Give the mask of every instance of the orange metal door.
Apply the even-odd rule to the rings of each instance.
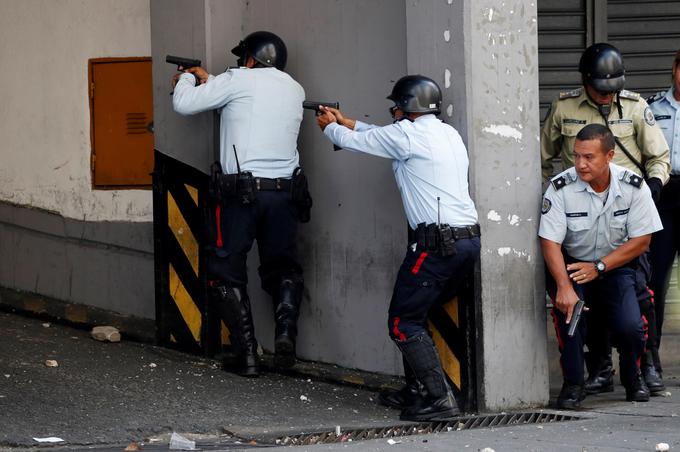
[[[153,112],[151,58],[129,58],[127,59],[103,59],[90,61],[90,97],[92,121],[92,155],[93,185],[97,188],[112,188],[150,186],[153,166],[153,149],[152,116]]]

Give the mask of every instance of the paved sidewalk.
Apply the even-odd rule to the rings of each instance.
[[[398,420],[398,412],[376,405],[374,392],[346,385],[338,385],[297,377],[268,373],[257,379],[247,379],[223,372],[215,361],[195,357],[144,344],[126,341],[116,344],[95,342],[87,332],[16,315],[0,312],[0,440],[0,450],[29,450],[48,447],[32,439],[55,436],[65,441],[49,446],[51,450],[121,450],[132,441],[140,443],[143,450],[167,450],[170,434],[174,431],[195,439],[199,447],[206,450],[239,450],[265,446],[267,440],[288,435],[321,431],[347,430],[405,424]],[[583,419],[555,423],[473,429],[395,438],[396,444],[389,444],[387,438],[291,448],[271,447],[277,450],[385,450],[476,451],[488,447],[500,452],[518,450],[595,451],[634,450],[653,451],[657,442],[669,443],[672,450],[680,450],[680,369],[667,369],[666,381],[671,396],[653,398],[651,402],[638,404],[625,402],[622,388],[605,396],[591,397],[586,400],[586,410],[574,414]],[[59,367],[46,367],[45,360],[56,360]],[[247,444],[254,437],[258,442]]]

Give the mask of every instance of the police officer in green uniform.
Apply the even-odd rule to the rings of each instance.
[[[543,180],[547,182],[553,173],[552,159],[559,157],[565,169],[574,166],[574,146],[577,133],[588,124],[601,124],[607,126],[615,136],[616,144],[613,162],[645,178],[654,200],[658,200],[663,185],[668,181],[670,172],[670,158],[669,147],[646,101],[637,93],[624,90],[625,71],[621,54],[615,47],[605,43],[598,43],[587,48],[582,55],[579,64],[579,71],[582,75],[583,87],[562,93],[552,105],[541,132],[541,152]],[[586,383],[586,390],[590,394],[613,390],[611,350],[607,344],[607,333],[602,329],[591,328],[590,337],[587,341],[591,351],[587,358],[590,377]],[[638,296],[646,318],[653,320],[654,313],[651,304],[651,298],[645,284],[649,277],[649,267],[644,256],[640,261]],[[642,364],[645,379],[653,394],[665,390],[662,382],[651,361],[645,353]]]

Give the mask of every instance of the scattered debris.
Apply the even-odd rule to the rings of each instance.
[[[341,428],[339,425],[335,427],[335,432],[336,436],[340,436],[341,434]]]
[[[133,451],[140,451],[141,449],[140,445],[136,442],[132,442],[128,444],[128,446],[123,450],[126,451],[130,452]]]
[[[157,364],[152,362],[152,363],[149,364],[149,367],[152,368],[156,368],[157,366]]]
[[[42,325],[44,328],[48,328],[52,325],[48,322],[44,323],[42,323]]]
[[[304,402],[305,401],[309,401],[308,397],[304,395],[301,395],[300,398],[300,400]]]
[[[483,449],[482,448],[480,452],[495,452],[495,450],[491,448],[487,448],[489,447]]]
[[[64,442],[64,440],[60,438],[56,437],[47,437],[41,438],[33,437],[34,440],[41,443],[53,443]]]
[[[45,362],[45,366],[50,367],[58,367],[59,364],[58,363],[56,360],[46,360]]]
[[[666,391],[661,394],[664,397],[671,397],[672,395],[670,391]]]
[[[99,341],[120,342],[121,338],[120,332],[117,328],[110,326],[97,326],[92,329],[91,334],[92,338]]]
[[[388,438],[387,443],[391,445],[399,444],[403,441],[398,441],[393,439],[389,439]]]
[[[665,443],[659,443],[657,444],[656,445],[655,450],[661,452],[666,452],[670,450],[670,448],[669,444]]]
[[[196,450],[195,441],[190,440],[179,434],[175,432],[173,432],[170,439],[169,446],[169,450]]]

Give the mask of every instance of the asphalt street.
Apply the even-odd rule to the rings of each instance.
[[[669,443],[671,450],[680,450],[680,368],[667,369],[666,378],[668,393],[647,403],[625,403],[622,387],[604,396],[588,397],[583,411],[567,413],[581,419],[558,422],[463,429],[463,422],[455,421],[441,433],[390,437],[363,441],[352,434],[354,429],[384,431],[383,427],[399,425],[398,412],[376,405],[376,392],[354,386],[333,384],[304,377],[269,373],[253,380],[222,372],[217,362],[123,339],[121,343],[102,343],[90,338],[89,332],[0,311],[0,450],[122,450],[134,441],[143,451],[167,450],[172,432],[177,432],[196,442],[198,448],[206,450],[247,450],[263,447],[284,450],[386,450],[477,451],[490,448],[496,451],[528,450],[583,451],[655,450],[657,443]],[[292,447],[276,447],[296,435],[317,432],[335,432],[339,426],[343,442]],[[558,416],[559,412],[547,409],[534,411],[543,415]],[[37,441],[50,437],[62,439],[54,444]],[[58,367],[47,367],[47,360],[55,360]],[[500,419],[499,413],[488,413],[489,418]]]

